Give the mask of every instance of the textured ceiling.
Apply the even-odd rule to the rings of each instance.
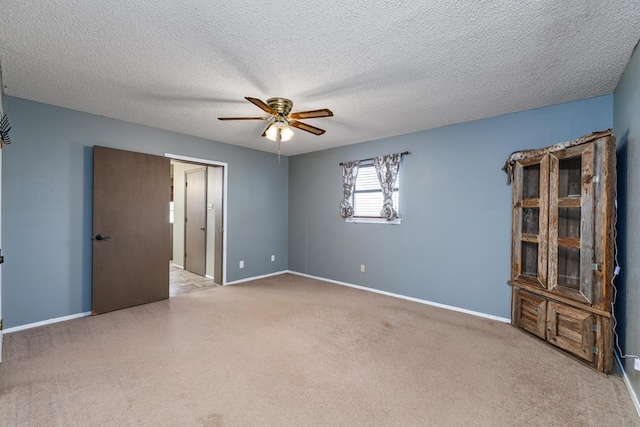
[[[293,140],[283,143],[282,154],[292,155],[612,93],[640,36],[640,3],[636,0],[575,0],[375,1],[328,0],[323,2],[283,1],[122,0],[98,1],[66,0],[1,0],[0,5],[0,60],[5,94],[275,153],[276,143],[260,137],[265,124],[259,121],[220,122],[217,116],[260,116],[262,112],[242,97],[285,97],[294,101],[294,111],[327,108],[334,112],[334,118],[307,119],[308,123],[328,130],[323,137],[296,130]]]

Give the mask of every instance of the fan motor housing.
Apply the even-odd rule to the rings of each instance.
[[[280,116],[286,116],[290,113],[294,103],[290,100],[285,98],[281,98],[275,97],[277,98],[271,98],[267,100],[267,105],[273,109]]]

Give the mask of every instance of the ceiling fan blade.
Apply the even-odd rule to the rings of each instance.
[[[267,120],[270,118],[266,117],[220,117],[217,119],[222,120]]]
[[[297,121],[290,121],[289,124],[291,126],[317,135],[321,135],[325,133],[326,131],[322,129]]]
[[[289,115],[291,119],[304,119],[324,117],[332,117],[334,113],[328,109],[320,109],[318,110],[313,110],[300,112],[296,112]]]
[[[269,123],[265,129],[261,136],[264,137],[266,137],[267,131],[271,125],[271,123]]]
[[[270,107],[265,103],[259,99],[250,97],[245,97],[245,99],[257,106],[269,114],[274,115],[277,113]]]

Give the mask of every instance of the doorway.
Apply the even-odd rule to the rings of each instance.
[[[181,207],[184,216],[184,203],[174,204],[175,192],[172,183],[176,175],[172,173],[171,158],[178,160],[179,156],[167,155],[163,157],[147,154],[94,146],[93,178],[92,313],[97,314],[168,298],[170,289],[169,272],[174,252],[169,240],[175,233],[169,233],[170,221],[174,216],[173,205]],[[213,283],[215,277],[222,286],[226,281],[226,237],[224,232],[226,224],[227,164],[182,157],[182,162],[201,168],[211,168],[212,172],[207,176],[216,179],[209,187],[216,190],[217,197],[211,206],[214,214],[220,213],[212,219],[213,244],[207,246],[213,250],[206,252],[206,266],[205,275],[212,278],[198,277]],[[185,230],[178,227],[172,231]],[[167,206],[171,212],[167,216]]]
[[[224,252],[226,237],[224,233],[226,222],[225,208],[226,181],[227,169],[226,164],[205,160],[188,158],[181,156],[166,154],[171,160],[172,201],[170,210],[172,242],[171,259],[171,274],[170,295],[179,295],[210,286],[214,283],[218,285],[224,285],[226,275],[224,269],[226,256]]]

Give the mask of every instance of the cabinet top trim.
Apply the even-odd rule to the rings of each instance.
[[[608,137],[612,137],[612,128],[604,131],[596,132],[583,136],[575,140],[560,143],[547,147],[543,148],[517,151],[510,154],[502,169],[507,175],[507,185],[511,184],[513,177],[513,167],[516,162],[520,160],[532,158],[545,154],[564,150],[570,147],[591,142],[598,139]]]
[[[520,282],[509,280],[507,283],[511,286],[525,290],[529,292],[546,298],[552,300],[557,301],[582,310],[594,313],[607,318],[611,318],[611,313],[593,306],[590,306],[568,298],[563,297],[557,294]]]

